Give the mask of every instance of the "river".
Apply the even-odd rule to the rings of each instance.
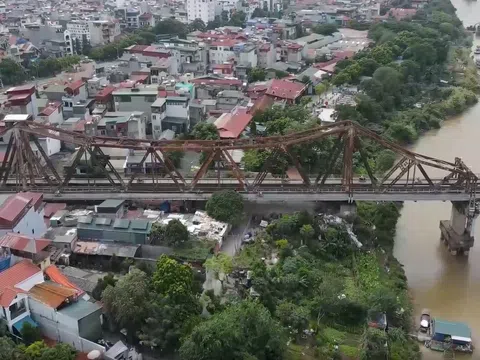
[[[433,315],[450,320],[467,322],[472,329],[474,343],[478,348],[472,356],[462,356],[457,358],[466,359],[480,359],[480,225],[475,227],[476,245],[472,248],[468,257],[455,257],[450,255],[440,241],[439,221],[450,217],[451,204],[447,202],[406,202],[397,225],[397,232],[394,252],[399,261],[403,263],[414,301],[415,311],[418,316],[423,308],[429,308]],[[441,129],[426,133],[412,148],[416,152],[453,162],[455,156],[461,157],[476,173],[480,173],[480,102],[459,117],[446,121]],[[453,5],[457,8],[457,14],[466,26],[480,22],[480,1],[452,0]],[[441,354],[421,347],[425,360],[442,359]],[[476,45],[480,45],[480,38],[476,37]]]

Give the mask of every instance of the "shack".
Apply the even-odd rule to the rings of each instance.
[[[443,351],[448,348],[451,348],[456,351],[465,352],[472,352],[473,348],[472,347],[471,330],[467,324],[459,322],[452,322],[436,318],[432,321],[432,339],[430,343],[430,348],[433,350]]]

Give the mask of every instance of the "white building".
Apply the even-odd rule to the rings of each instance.
[[[152,128],[153,138],[156,140],[160,139],[161,134],[163,130],[162,123],[166,116],[166,98],[157,98],[155,102],[151,104],[152,110]]]
[[[221,64],[231,60],[233,58],[235,58],[234,46],[240,41],[236,40],[228,39],[223,40],[213,41],[210,45],[209,51],[210,63],[213,64]]]
[[[205,24],[215,19],[216,0],[186,0],[187,19],[189,23],[196,19],[201,19]]]
[[[76,43],[81,47],[83,47],[83,43],[84,39],[87,41],[91,41],[89,26],[86,21],[74,20],[67,24],[67,29],[65,33],[64,32],[64,37],[66,42],[68,41],[67,46],[66,52],[73,54]],[[76,49],[77,52],[81,52],[82,49]],[[70,46],[70,51],[67,50]],[[70,38],[67,40],[67,36]]]
[[[6,321],[8,329],[11,333],[17,336],[21,336],[21,331],[24,323],[29,323],[34,326],[36,325],[31,318],[30,309],[27,292],[36,285],[44,282],[43,271],[28,260],[24,260],[1,272],[0,273],[0,309],[0,317]]]
[[[25,192],[9,196],[0,207],[0,236],[4,235],[9,232],[21,234],[37,238],[44,234],[46,232],[47,228],[44,221],[43,194],[40,193]]]

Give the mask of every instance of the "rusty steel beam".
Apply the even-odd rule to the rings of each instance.
[[[115,177],[119,182],[122,188],[125,188],[125,183],[122,178],[112,164],[111,165],[110,158],[108,158],[106,165],[114,175]],[[95,147],[94,150],[95,151],[100,154],[100,156],[104,157],[105,158],[108,156],[104,154],[104,153],[100,147]]]
[[[6,167],[8,163],[10,154],[11,154],[13,148],[13,150],[15,149],[14,144],[14,136],[10,136],[10,137],[4,157],[2,163],[0,170],[0,179],[2,179],[4,174],[6,173]]]
[[[200,168],[197,172],[189,185],[188,185],[191,190],[193,190],[198,182],[205,174],[208,170],[208,168],[216,156],[218,150],[215,149],[210,151],[208,155],[205,159]]]
[[[174,177],[181,182],[182,187],[183,185],[183,190],[186,186],[186,182],[184,178],[172,162],[168,156],[168,153],[165,152],[161,150],[157,150],[162,154],[164,160],[163,161],[167,169],[168,169],[170,173],[174,172],[174,175],[170,175],[170,176]],[[179,184],[179,188],[181,188],[180,186]]]
[[[152,149],[150,148],[146,150],[145,153],[140,162],[140,168],[143,168],[143,164],[144,164],[149,154],[151,153]],[[136,172],[133,172],[127,184],[126,185],[125,190],[128,190],[131,186],[137,174]]]
[[[297,156],[294,156],[289,150],[286,146],[282,146],[281,148],[284,153],[290,158],[294,166],[295,166],[301,177],[305,186],[311,186],[310,178],[309,177],[305,172]]]
[[[162,164],[164,168],[168,170],[168,173],[173,182],[174,182],[179,189],[179,190],[183,191],[184,189],[184,185],[185,185],[183,177],[182,177],[171,163],[169,159],[162,154],[163,158],[163,160],[155,150],[153,150],[152,155],[153,153],[155,159],[161,164]],[[170,162],[170,165],[173,167],[174,171],[170,171],[170,169],[168,165],[167,166],[167,162]],[[182,182],[182,186],[180,183],[177,178],[177,174],[180,175],[181,180]]]
[[[434,185],[432,181],[421,164],[417,164],[417,166],[420,171],[429,185],[432,187],[434,187]]]
[[[356,147],[360,155],[362,162],[364,165],[371,182],[374,187],[376,187],[378,180],[374,175],[374,174],[368,162],[368,158],[363,149],[363,147],[361,139],[357,137],[356,140]]]
[[[238,181],[241,186],[244,190],[247,190],[249,186],[248,182],[243,173],[234,160],[230,153],[226,150],[222,150],[221,155],[224,159],[226,163],[230,166],[235,177]]]
[[[77,153],[70,167],[67,171],[67,173],[63,180],[58,189],[58,191],[60,191],[68,184],[76,170],[77,167],[81,159],[81,158],[86,151],[86,149],[83,145],[80,149],[78,149]]]
[[[53,164],[51,160],[45,152],[43,148],[40,144],[36,136],[33,136],[32,138],[47,166],[50,170],[58,183],[59,185],[62,181],[61,178],[58,173]]]

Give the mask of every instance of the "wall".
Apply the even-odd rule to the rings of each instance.
[[[78,326],[79,328],[79,334],[82,338],[92,340],[97,340],[102,337],[102,333],[101,324],[99,320],[102,313],[102,308],[95,312],[79,320]],[[92,326],[93,323],[97,326]]]
[[[81,337],[78,335],[77,331],[71,329],[71,323],[67,326],[60,326],[56,315],[58,314],[54,309],[50,308],[39,302],[31,298],[30,299],[31,317],[38,323],[42,334],[58,342],[68,343],[74,347],[79,351],[88,353],[93,350],[98,350],[102,353],[105,353],[105,348],[99,345]]]
[[[25,291],[29,291],[32,287],[36,285],[44,282],[44,279],[43,272],[39,270],[40,271],[31,277],[17,284],[16,287],[17,287]]]
[[[37,238],[39,238],[45,233],[47,229],[46,225],[44,221],[44,217],[43,208],[40,212],[36,212],[33,206],[32,206],[25,215],[16,225],[11,231],[15,233],[18,233]],[[0,235],[3,235],[11,230],[5,229],[0,230]]]
[[[149,119],[151,115],[151,105],[156,99],[156,95],[138,95],[132,93],[130,102],[120,102],[119,100],[120,96],[115,96],[115,103],[116,111],[129,111],[127,112],[140,111],[145,112]],[[145,96],[147,96],[148,101],[145,100]]]

